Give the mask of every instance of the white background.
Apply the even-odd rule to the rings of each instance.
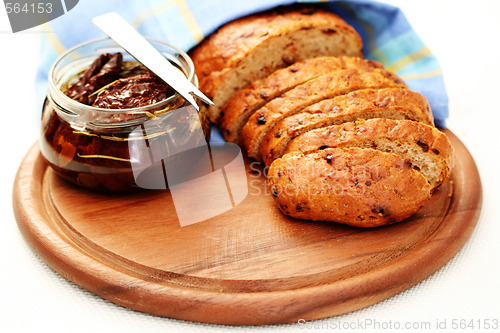
[[[447,329],[441,332],[472,331],[451,329],[452,319],[480,320],[497,318],[500,322],[500,215],[498,207],[500,183],[498,166],[500,109],[499,102],[499,67],[500,1],[447,1],[439,0],[411,1],[407,0],[396,3],[402,8],[413,27],[439,60],[444,73],[450,101],[450,115],[448,126],[466,145],[473,155],[481,174],[483,189],[483,210],[477,227],[468,243],[456,257],[433,276],[403,293],[368,308],[329,320],[330,331],[341,331],[336,324],[339,320],[354,328],[368,320],[377,321],[382,326],[397,322],[403,326],[407,322],[416,326],[429,322],[435,332],[437,321],[446,321]],[[297,324],[267,327],[227,327],[194,323],[151,316],[126,309],[99,298],[65,280],[43,263],[26,244],[17,227],[12,211],[11,194],[16,171],[25,153],[37,141],[41,101],[34,94],[34,79],[39,60],[39,38],[43,31],[40,27],[16,34],[11,34],[4,10],[0,5],[0,118],[3,126],[0,130],[1,157],[0,194],[1,219],[0,224],[1,273],[0,296],[0,330],[6,332],[167,332],[182,331],[186,332],[277,331],[309,331],[310,326],[302,327]],[[369,332],[398,331],[358,327],[349,331]],[[322,325],[320,320],[310,325]]]

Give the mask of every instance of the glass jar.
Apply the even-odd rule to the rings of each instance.
[[[122,52],[123,61],[135,61],[130,55],[110,39],[106,38],[87,42],[71,49],[57,59],[49,73],[49,88],[42,112],[42,131],[40,141],[41,153],[56,173],[72,183],[94,190],[118,192],[129,191],[135,188],[162,189],[168,187],[163,166],[165,159],[184,151],[207,145],[210,129],[205,107],[201,103],[199,112],[176,93],[160,102],[151,105],[126,109],[103,109],[80,103],[63,94],[63,88],[76,79],[100,54]],[[186,53],[166,43],[157,40],[149,39],[150,43],[186,75],[192,83],[198,85],[192,61]]]

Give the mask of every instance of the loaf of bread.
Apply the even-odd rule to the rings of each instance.
[[[453,148],[447,136],[434,127],[410,120],[397,120],[376,118],[376,119],[363,120],[319,128],[305,133],[292,140],[284,153],[297,152],[304,154],[328,148],[344,148],[353,147],[374,149],[398,155],[408,161],[413,168],[423,174],[433,190],[437,188],[449,177],[453,164]]]
[[[381,64],[372,60],[355,57],[318,57],[305,60],[295,63],[288,67],[276,71],[270,75],[254,82],[248,87],[243,89],[233,96],[224,109],[221,114],[221,118],[220,127],[224,136],[227,141],[239,144],[241,131],[251,115],[269,101],[283,94],[301,84],[333,71],[352,68],[383,68]]]
[[[335,14],[316,8],[294,8],[275,10],[242,18],[226,24],[195,48],[191,54],[199,81],[199,87],[216,105],[209,107],[209,117],[214,122],[219,122],[220,112],[233,95],[256,80],[267,76],[277,69],[282,68],[301,60],[321,56],[362,56],[362,41],[356,30]]]
[[[241,141],[249,156],[260,161],[261,156],[260,151],[260,145],[265,136],[281,119],[295,114],[301,111],[307,107],[324,99],[331,98],[357,90],[368,88],[406,87],[405,83],[398,77],[394,74],[384,69],[376,69],[371,70],[365,69],[348,69],[329,73],[298,86],[286,93],[268,103],[253,114],[243,128],[241,134]]]
[[[359,227],[376,227],[401,221],[414,214],[449,177],[453,166],[453,148],[446,135],[434,127],[432,114],[426,97],[410,90],[400,78],[375,61],[362,59],[362,39],[351,26],[334,14],[317,8],[304,8],[292,6],[242,18],[225,25],[194,49],[191,54],[199,81],[200,89],[216,103],[209,108],[209,119],[219,125],[226,140],[243,146],[251,158],[264,161],[269,168],[267,174],[272,195],[282,213],[300,219],[331,221]]]
[[[260,148],[261,157],[266,165],[270,165],[273,160],[282,156],[290,141],[301,134],[314,129],[354,121],[359,119],[382,118],[418,121],[433,126],[433,117],[427,99],[420,94],[403,88],[385,88],[383,89],[364,89],[356,91],[330,99],[324,100],[308,107],[298,114],[285,118],[278,122],[262,141]]]
[[[432,188],[421,173],[412,168],[408,161],[397,155],[372,149],[350,148],[346,149],[334,148],[327,148],[323,150],[317,150],[305,155],[301,153],[290,153],[274,161],[268,171],[268,179],[272,195],[283,213],[299,219],[330,221],[361,227],[374,227],[400,221],[412,215],[430,198]]]

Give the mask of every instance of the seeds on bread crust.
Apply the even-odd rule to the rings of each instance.
[[[283,94],[299,85],[323,75],[326,73],[339,70],[353,68],[382,68],[381,64],[372,60],[355,57],[317,57],[295,63],[289,67],[277,70],[270,75],[254,82],[251,85],[235,94],[224,108],[220,126],[227,142],[239,143],[241,131],[248,119],[252,114],[271,100]]]
[[[278,122],[265,137],[260,146],[261,157],[267,166],[274,160],[283,155],[290,141],[295,137],[314,129],[332,125],[336,125],[361,119],[382,118],[418,121],[433,126],[433,117],[427,99],[418,93],[402,88],[385,88],[383,89],[364,89],[313,104],[297,114],[285,118]]]
[[[331,147],[342,148],[353,147],[374,149],[399,155],[410,163],[413,168],[423,174],[433,189],[438,188],[450,175],[453,165],[453,148],[447,136],[436,128],[418,122],[407,120],[396,120],[376,118],[376,119],[363,120],[315,129],[298,136],[291,141],[284,153],[294,152],[307,153]]]
[[[267,76],[278,69],[286,67],[297,61],[320,56],[351,56],[362,57],[362,40],[356,30],[338,16],[330,12],[315,8],[298,8],[289,9],[273,10],[239,19],[226,24],[206,39],[191,52],[200,88],[216,105],[209,107],[208,113],[211,120],[217,123],[220,119],[220,112],[233,95],[256,80]]]
[[[298,86],[281,96],[272,100],[252,115],[242,130],[241,137],[242,143],[250,157],[259,160],[261,159],[260,152],[260,145],[266,134],[282,119],[302,111],[305,108],[322,100],[346,94],[356,90],[371,88],[381,88],[396,87],[405,88],[407,87],[403,81],[393,73],[383,69],[375,69],[371,70],[363,69],[347,69],[326,74],[315,79]],[[258,119],[262,117],[266,119],[266,124],[259,124]]]
[[[304,155],[300,153],[289,153],[271,163],[268,173],[268,181],[274,192],[273,197],[284,214],[300,219],[319,220],[337,222],[359,227],[374,227],[399,222],[415,213],[430,197],[431,187],[421,173],[411,168],[407,162],[400,156],[371,149],[351,148],[346,149],[328,148]]]

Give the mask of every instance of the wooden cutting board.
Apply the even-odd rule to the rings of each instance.
[[[264,175],[249,172],[249,194],[244,201],[231,210],[201,223],[180,227],[169,191],[149,191],[122,196],[97,194],[80,189],[58,178],[44,162],[36,145],[28,152],[18,172],[13,195],[15,215],[20,229],[31,247],[54,269],[69,280],[106,299],[129,308],[163,316],[201,322],[225,324],[266,324],[296,322],[300,319],[311,320],[341,314],[371,305],[401,292],[428,277],[450,260],[466,242],[477,222],[480,213],[482,189],[477,169],[468,151],[454,134],[445,129],[456,150],[456,164],[450,180],[442,186],[416,215],[401,223],[373,229],[361,229],[330,223],[296,220],[282,215],[265,189]]]

